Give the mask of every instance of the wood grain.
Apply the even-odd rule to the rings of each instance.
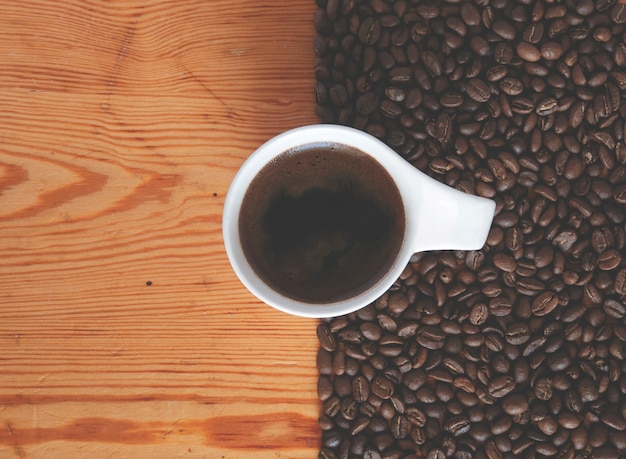
[[[239,165],[262,142],[288,128],[314,123],[312,25],[315,2],[195,0],[147,1],[47,0],[5,1],[0,6],[0,458],[115,457],[297,458],[316,457],[318,447],[315,322],[282,314],[258,302],[239,284],[226,259],[221,236],[221,213],[226,190]]]

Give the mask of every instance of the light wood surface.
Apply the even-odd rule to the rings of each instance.
[[[225,193],[238,167],[257,146],[282,130],[318,122],[314,114],[312,49],[314,1],[198,0],[5,0],[0,3],[0,458],[316,458],[319,445],[315,321],[287,316],[259,303],[240,285],[227,261],[221,237],[221,215]]]

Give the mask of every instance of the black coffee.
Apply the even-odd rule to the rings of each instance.
[[[288,297],[305,302],[321,304],[335,302],[360,293],[371,287],[386,273],[396,258],[403,240],[405,221],[404,209],[398,189],[389,174],[372,158],[358,150],[337,144],[314,144],[287,151],[263,168],[251,184],[244,198],[239,219],[240,239],[249,262],[258,275],[269,285]]]

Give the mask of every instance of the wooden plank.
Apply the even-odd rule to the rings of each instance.
[[[236,458],[315,457],[318,447],[315,322],[282,314],[258,302],[239,283],[226,260],[221,233],[221,212],[227,188],[240,163],[261,143],[284,129],[314,123],[312,25],[315,2],[198,1],[9,0],[0,5],[0,457],[183,457]]]

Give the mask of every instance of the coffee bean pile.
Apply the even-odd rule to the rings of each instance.
[[[440,181],[465,192],[491,198],[497,203],[495,221],[482,251],[417,253],[393,287],[374,303],[353,314],[322,321],[317,330],[320,343],[318,395],[322,403],[320,458],[586,458],[626,458],[626,163],[626,6],[611,0],[458,0],[436,1],[400,0],[316,0],[315,75],[316,112],[323,122],[353,126],[382,139],[410,163]]]

